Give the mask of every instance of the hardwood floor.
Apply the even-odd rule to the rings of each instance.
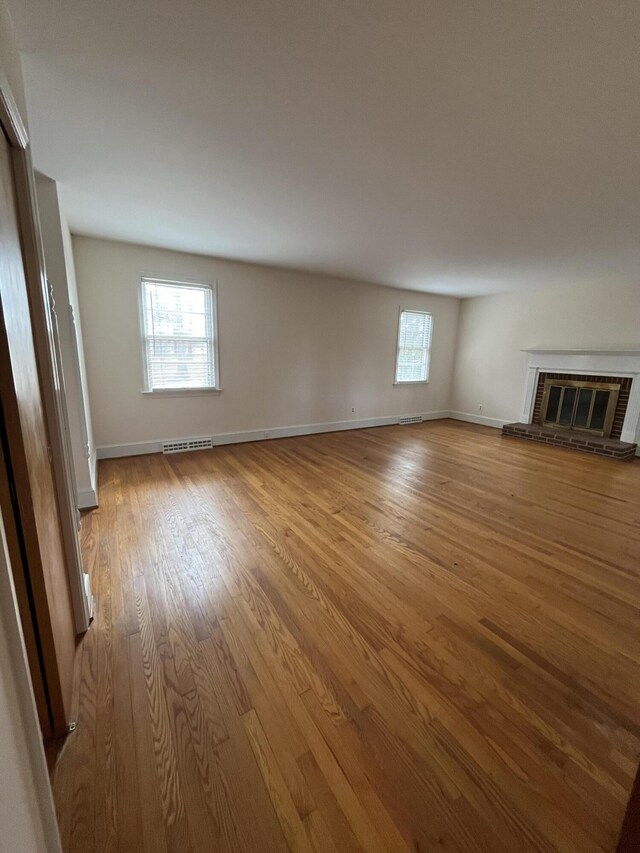
[[[81,646],[76,672],[77,730],[69,739],[55,771],[54,791],[66,852],[312,851],[316,853],[460,851],[518,853],[525,851],[613,851],[640,753],[640,463],[624,464],[502,437],[498,431],[447,421],[435,422],[232,446],[197,453],[103,461],[100,468],[100,509],[83,518],[83,548],[97,598],[97,620]]]

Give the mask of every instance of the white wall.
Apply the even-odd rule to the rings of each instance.
[[[520,415],[527,360],[523,349],[536,347],[553,349],[590,348],[613,349],[640,348],[640,284],[612,285],[606,282],[590,285],[568,285],[531,291],[527,293],[517,292],[464,300],[461,307],[451,406],[453,412],[505,422],[517,421]]]
[[[26,103],[21,62],[15,43],[11,19],[4,0],[0,0],[0,73],[5,76],[8,82],[24,123],[27,123]]]
[[[96,486],[96,461],[92,430],[83,346],[71,238],[67,222],[60,207],[57,183],[45,176],[39,175],[36,182],[37,195],[47,274],[54,296],[64,378],[67,416],[78,504],[81,509],[97,505]]]
[[[0,765],[3,781],[0,796],[0,853],[59,853],[60,847],[37,717],[26,660],[20,625],[17,615],[13,586],[3,527],[0,520]],[[0,73],[8,80],[24,120],[26,115],[20,63],[13,36],[10,19],[4,1],[0,0]]]
[[[98,447],[185,436],[194,436],[327,423],[448,410],[459,306],[459,300],[304,273],[83,237],[73,239],[95,441]],[[138,291],[141,274],[217,282],[222,394],[163,398],[143,396]],[[434,320],[431,378],[429,385],[393,386],[398,316],[400,306],[432,311]]]

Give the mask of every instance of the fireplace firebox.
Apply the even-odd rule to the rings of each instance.
[[[621,384],[545,378],[541,410],[541,421],[543,425],[558,428],[576,430],[606,438],[610,437]]]

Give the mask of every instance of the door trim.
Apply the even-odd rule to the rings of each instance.
[[[12,148],[26,149],[29,143],[29,137],[18,108],[5,75],[0,70],[0,124],[8,138]]]
[[[82,634],[90,627],[91,615],[78,536],[78,511],[75,502],[72,467],[68,442],[68,428],[66,422],[64,378],[61,371],[56,323],[52,308],[50,290],[46,274],[30,148],[12,150],[19,223],[21,234],[27,289],[42,398],[48,434],[51,443],[54,480],[58,501],[61,534],[67,566],[67,573],[72,601],[76,633]]]
[[[65,415],[59,398],[65,394],[64,381],[55,360],[50,299],[41,240],[39,234],[40,228],[28,134],[5,75],[0,71],[0,124],[10,142],[13,163],[19,222],[21,232],[28,297],[35,329],[34,340],[47,427],[53,451],[54,477],[59,507],[60,522],[77,634],[84,633],[90,625],[91,613],[77,533],[77,507],[74,503],[72,487],[72,466],[65,430]]]
[[[42,736],[27,657],[3,522],[0,517],[0,636],[6,643],[8,665],[3,667],[3,673],[14,690],[13,696],[17,710],[13,715],[16,733],[20,732],[24,742],[26,754],[24,786],[30,782],[37,805],[37,816],[33,814],[33,824],[38,824],[44,841],[46,853],[62,853],[60,838],[42,741]],[[29,140],[27,132],[6,77],[0,71],[0,132],[4,131],[13,149],[26,150]]]

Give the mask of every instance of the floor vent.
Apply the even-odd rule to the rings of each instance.
[[[416,415],[418,416],[413,416],[401,417],[398,423],[403,425],[406,424],[411,424],[424,422],[422,416]]]
[[[169,454],[211,448],[213,447],[213,440],[209,438],[202,439],[184,440],[169,442],[164,442],[162,445],[162,450],[163,454]]]

